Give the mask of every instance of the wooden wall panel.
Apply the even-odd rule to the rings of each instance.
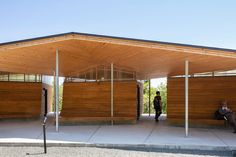
[[[137,114],[137,100],[136,102],[137,94],[137,83],[135,82],[115,82],[114,85],[114,116],[117,117],[132,117],[136,118]]]
[[[236,111],[236,77],[209,77],[189,78],[189,115],[190,123],[195,124],[199,121],[199,123],[214,124],[218,122],[214,122],[214,112],[219,108],[221,100],[227,100],[229,104],[228,106],[233,110]],[[184,121],[185,107],[184,82],[184,78],[168,78],[167,89],[167,116],[169,121],[181,122],[182,124]],[[221,120],[219,123],[223,123]]]
[[[111,120],[110,116],[111,114],[111,104],[110,106],[111,99],[110,91],[111,89],[110,82],[98,82],[72,83],[66,82],[68,83],[64,83],[63,96],[63,104],[61,113],[62,121],[87,121],[92,120],[96,121],[105,120]],[[136,81],[129,81],[127,82],[114,82],[114,120],[122,119],[123,120],[127,119],[128,120],[135,120],[137,112],[136,103],[136,85],[137,85]]]
[[[0,82],[0,100],[1,98],[0,105],[0,119],[21,118],[36,118],[40,117],[41,109],[41,97],[42,83],[33,83],[13,82]]]

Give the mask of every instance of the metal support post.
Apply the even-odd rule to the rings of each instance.
[[[188,97],[189,95],[188,96],[189,92],[188,94],[189,90],[188,92],[189,84],[188,80],[189,74],[189,63],[187,59],[185,62],[185,135],[187,138],[188,134],[188,104],[189,106],[188,101]]]
[[[111,63],[111,116],[112,120],[111,121],[111,125],[113,125],[113,117],[114,115],[113,110],[114,110],[113,105],[114,101],[113,98],[114,95],[113,90],[114,90],[113,86],[114,82],[113,83],[114,79],[113,81],[114,78],[113,77],[114,73],[113,68],[113,63]]]
[[[47,115],[48,109],[47,111],[48,105],[47,107],[48,99],[48,93],[46,88],[43,88],[44,92],[44,118],[42,126],[43,124],[43,132],[44,146],[44,153],[46,154],[47,153],[46,138],[46,127]]]
[[[56,130],[58,133],[59,129],[59,51],[57,48],[56,53],[56,81],[55,83],[56,87],[55,92],[56,90],[56,96],[55,94],[56,98],[56,102],[55,100],[56,104]]]
[[[151,113],[151,80],[149,78],[149,110],[148,108],[149,112],[149,117]]]

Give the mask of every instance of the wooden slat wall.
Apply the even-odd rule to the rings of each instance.
[[[115,82],[114,85],[114,116],[117,117],[132,117],[135,119],[136,119],[137,113],[137,82],[135,81],[131,81],[133,82]]]
[[[189,78],[189,115],[190,123],[193,123],[199,121],[199,123],[216,123],[211,121],[215,119],[214,118],[214,112],[219,108],[221,100],[227,100],[229,104],[228,106],[233,110],[236,111],[236,77],[209,77]],[[179,121],[183,122],[184,118],[185,107],[184,82],[184,78],[168,78],[167,89],[167,116],[169,121],[173,121],[177,122]]]
[[[61,113],[62,121],[66,119],[66,120],[70,121],[77,120],[81,120],[85,121],[88,120],[93,120],[97,121],[107,119],[105,120],[110,120],[111,110],[111,104],[110,106],[111,98],[110,91],[111,89],[110,82],[104,82],[96,83],[98,82],[76,83],[71,83],[67,82],[69,83],[64,83],[63,96],[63,105]],[[127,119],[132,120],[136,120],[136,91],[137,85],[136,81],[128,81],[126,82],[114,82],[114,117],[119,118],[123,120]]]
[[[21,118],[36,118],[40,117],[41,109],[41,97],[42,83],[32,83],[12,82],[0,82],[0,119]]]

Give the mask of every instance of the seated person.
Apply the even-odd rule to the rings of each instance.
[[[221,104],[221,106],[218,111],[219,111],[219,112],[222,116],[226,117],[226,118],[229,122],[234,128],[234,133],[236,133],[236,126],[235,113],[227,107],[227,101],[222,101]]]

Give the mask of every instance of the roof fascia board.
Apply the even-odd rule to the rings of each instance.
[[[4,51],[6,50],[20,48],[32,46],[36,45],[45,44],[62,41],[74,39],[98,42],[103,42],[107,43],[124,45],[131,46],[141,47],[153,49],[158,49],[177,52],[194,53],[192,54],[208,55],[222,57],[236,58],[236,50],[229,49],[225,49],[210,47],[191,45],[172,43],[156,41],[127,38],[116,37],[101,35],[89,34],[83,33],[69,32],[71,33],[66,33],[48,36],[42,37],[23,40],[11,42],[3,43],[0,44],[0,51]]]

